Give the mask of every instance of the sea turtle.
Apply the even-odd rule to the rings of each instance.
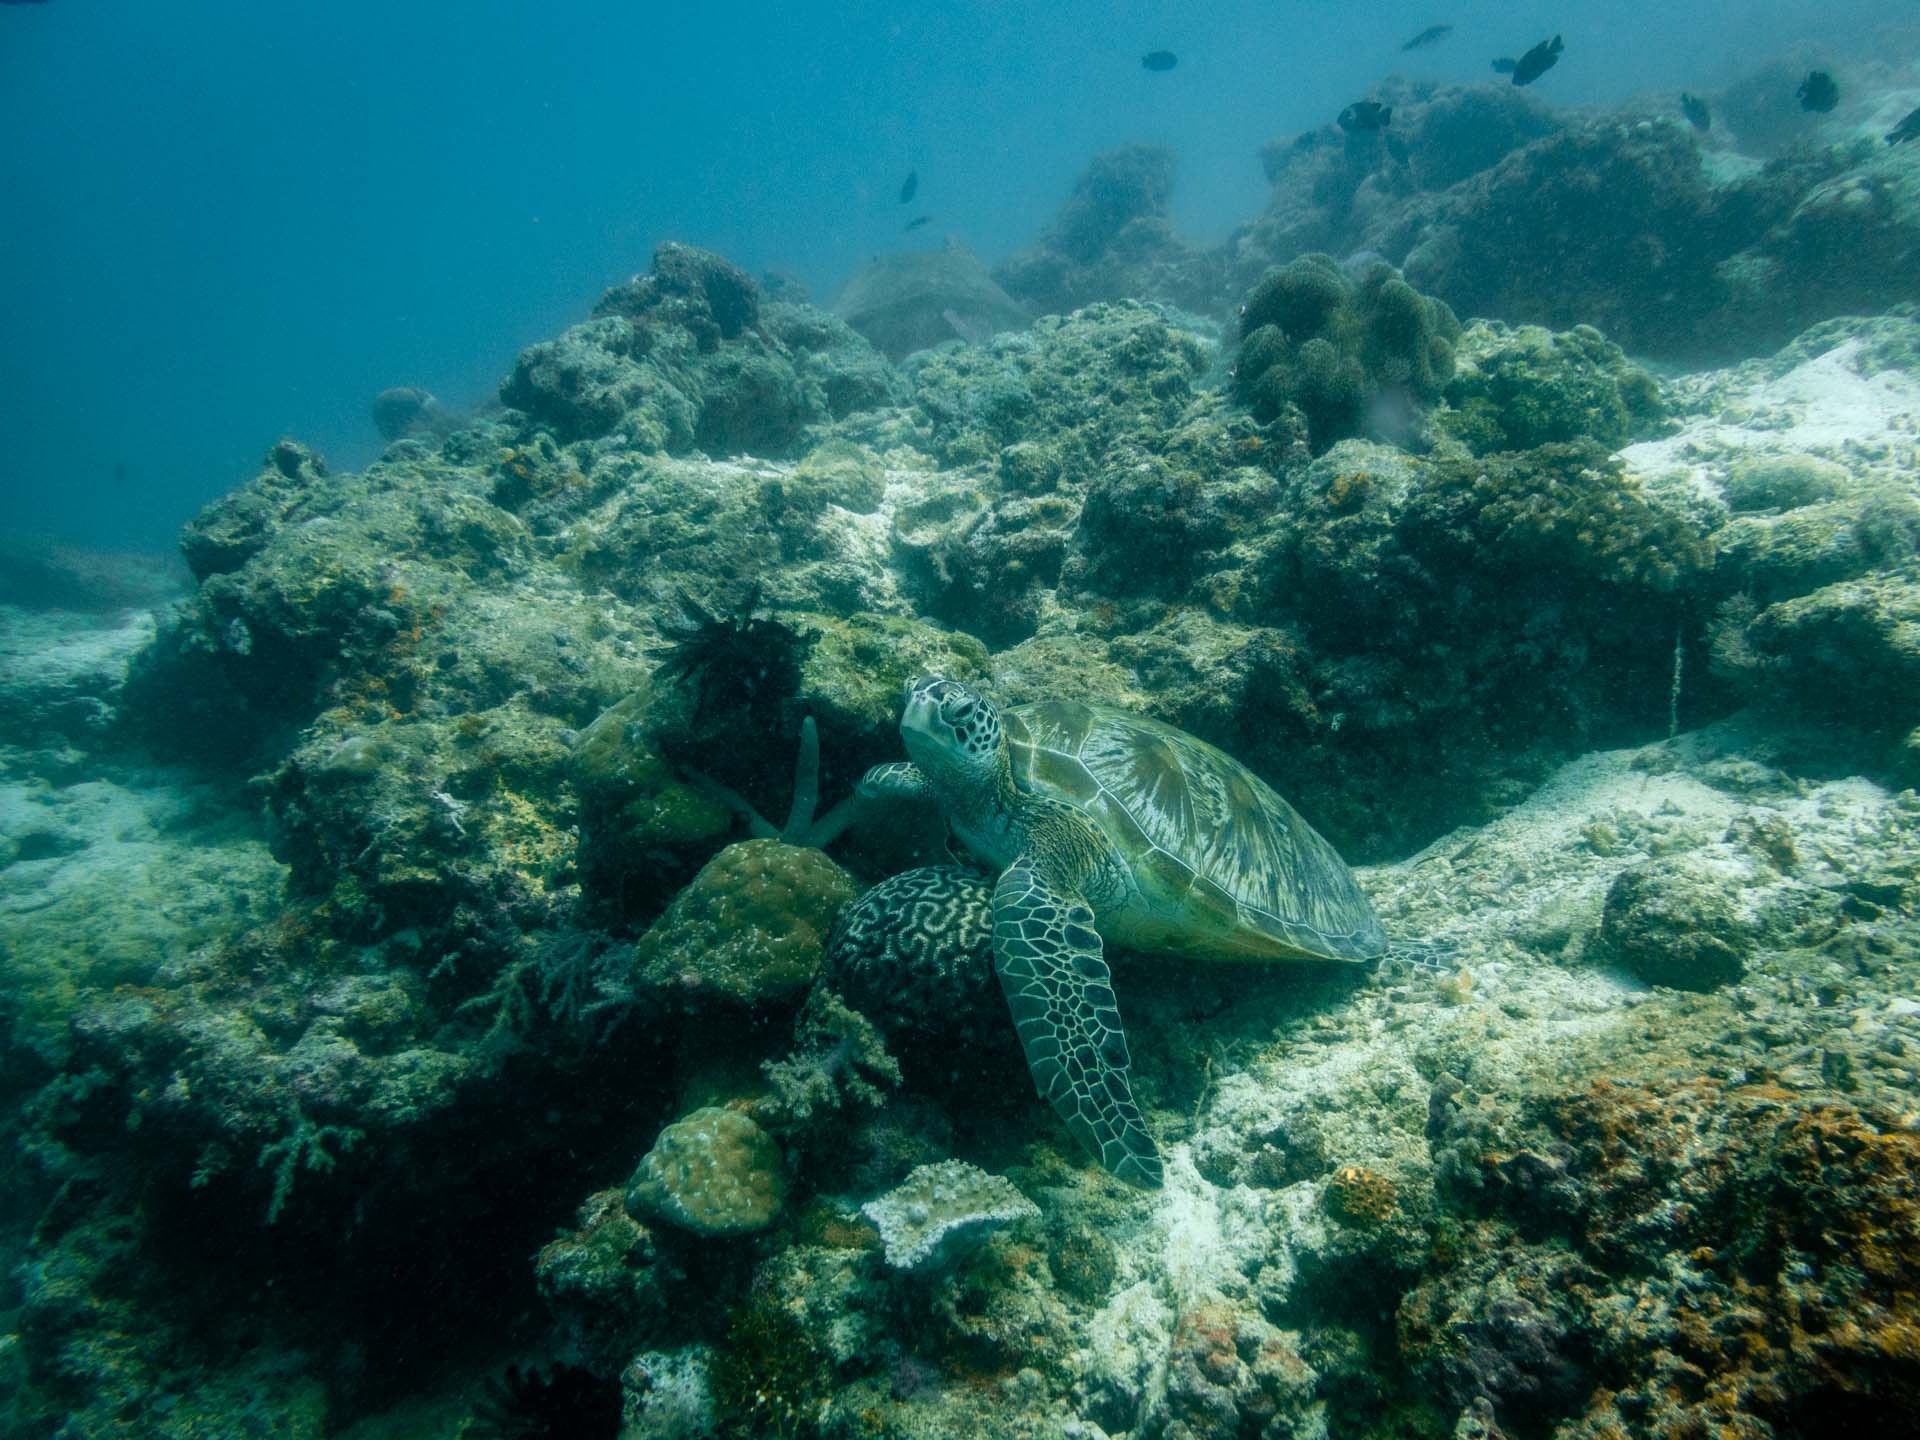
[[[1272,789],[1228,755],[1175,727],[1110,708],[1072,701],[1051,701],[1000,710],[971,686],[933,675],[910,684],[899,728],[912,762],[876,766],[861,781],[862,796],[925,799],[939,804],[957,840],[998,873],[992,896],[994,964],[1037,1087],[1077,1138],[1120,1178],[1148,1188],[1162,1183],[1162,1161],[1130,1091],[1130,1058],[1103,954],[1103,937],[1130,949],[1207,959],[1369,961],[1384,953],[1387,939],[1371,906],[1336,851]]]

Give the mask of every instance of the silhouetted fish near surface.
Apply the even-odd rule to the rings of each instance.
[[[1710,131],[1712,122],[1711,113],[1706,102],[1690,94],[1683,92],[1680,97],[1680,104],[1684,116],[1695,129],[1703,132]]]
[[[1562,38],[1558,34],[1549,41],[1543,41],[1531,48],[1515,63],[1511,76],[1512,83],[1518,86],[1528,85],[1537,79],[1556,64],[1563,49]]]
[[[933,217],[929,215],[920,215],[909,221],[903,229],[907,232],[911,232],[931,222]]]
[[[903,204],[909,203],[917,193],[918,183],[917,171],[913,171],[907,176],[900,189],[898,203]]]
[[[1450,24],[1443,23],[1429,26],[1404,43],[1400,48],[1404,52],[1411,51],[1429,46],[1438,42],[1451,32],[1454,27]]]
[[[1517,70],[1519,61],[1511,57],[1498,57],[1491,62],[1492,69],[1497,73],[1512,75]]]
[[[1158,73],[1162,73],[1172,70],[1178,63],[1177,57],[1173,52],[1165,50],[1156,50],[1148,53],[1142,57],[1141,64],[1145,69]]]
[[[1839,87],[1827,71],[1810,71],[1797,90],[1796,94],[1804,111],[1826,114],[1834,109],[1839,99]]]
[[[1890,145],[1920,139],[1920,108],[1916,108],[1895,126],[1885,137],[1885,142]]]
[[[1337,123],[1341,129],[1351,133],[1378,131],[1390,125],[1391,108],[1371,100],[1352,103],[1343,109],[1337,118]]]

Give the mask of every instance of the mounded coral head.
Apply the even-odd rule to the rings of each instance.
[[[641,984],[677,998],[690,1010],[728,1002],[758,1009],[796,1002],[811,983],[821,963],[832,922],[856,892],[850,876],[820,851],[767,838],[730,845],[706,865],[638,942],[635,956]]]
[[[1016,1221],[1038,1217],[1039,1209],[1004,1178],[957,1160],[917,1167],[900,1186],[862,1207],[862,1212],[879,1230],[889,1266],[909,1272],[930,1272],[946,1268],[982,1243],[995,1230]]]
[[[1795,509],[1831,499],[1854,488],[1848,470],[1836,462],[1800,451],[1784,451],[1743,456],[1730,464],[1721,490],[1729,507],[1737,512]]]
[[[823,981],[890,1036],[922,1044],[934,1038],[973,1044],[1008,1031],[1005,1003],[998,993],[992,954],[991,881],[957,866],[930,866],[908,871],[877,884],[844,910],[834,926],[822,975]]]
[[[1317,453],[1367,430],[1375,401],[1387,390],[1421,401],[1434,400],[1452,375],[1459,324],[1446,304],[1418,293],[1387,265],[1376,266],[1357,287],[1329,255],[1309,253],[1261,280],[1245,305],[1241,325],[1243,342],[1236,370],[1237,396],[1263,421],[1275,420],[1291,406],[1305,417],[1312,449]]]
[[[1435,416],[1435,425],[1463,441],[1478,455],[1588,439],[1615,449],[1654,428],[1667,413],[1656,379],[1627,359],[1622,350],[1590,325],[1556,333],[1537,326],[1509,327],[1498,322],[1476,322],[1458,340],[1453,377],[1445,385],[1446,407]]]
[[[697,1110],[663,1130],[629,1182],[624,1202],[630,1213],[649,1216],[700,1235],[719,1236],[748,1233],[768,1227],[778,1215],[786,1194],[779,1145],[753,1120],[742,1112],[711,1106]]]
[[[650,273],[609,289],[595,306],[594,315],[620,315],[630,319],[665,320],[693,331],[703,349],[711,349],[719,340],[736,338],[759,321],[759,289],[747,273],[715,253],[671,241],[655,248]]]

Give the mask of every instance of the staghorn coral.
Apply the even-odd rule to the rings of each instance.
[[[1376,266],[1357,287],[1329,255],[1309,253],[1263,279],[1248,298],[1241,317],[1241,349],[1235,373],[1236,395],[1263,421],[1273,421],[1293,407],[1304,416],[1312,451],[1319,454],[1339,440],[1364,434],[1382,418],[1374,405],[1384,394],[1418,404],[1436,399],[1453,373],[1460,325],[1447,305],[1418,293],[1387,265]]]
[[[752,1118],[738,1111],[708,1105],[665,1127],[635,1172],[624,1195],[629,1213],[651,1216],[704,1237],[734,1235],[766,1229],[777,1217],[786,1196],[780,1147]]]

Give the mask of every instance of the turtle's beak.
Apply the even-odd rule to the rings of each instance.
[[[900,729],[903,736],[931,734],[938,711],[937,703],[922,689],[916,689],[907,695],[900,723]]]

